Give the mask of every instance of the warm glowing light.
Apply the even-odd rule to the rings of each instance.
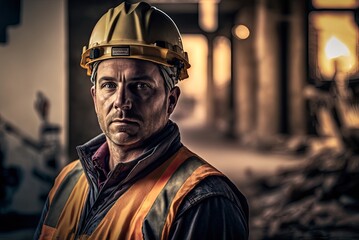
[[[358,1],[356,0],[312,0],[313,6],[317,8],[354,8],[358,6]]]
[[[310,21],[316,31],[317,45],[316,53],[318,65],[318,70],[320,71],[321,75],[327,78],[331,78],[335,71],[335,62],[340,65],[340,70],[344,71],[348,74],[354,74],[358,69],[358,59],[357,50],[358,28],[354,20],[352,12],[333,13],[335,12],[326,12],[324,13],[314,13],[310,14]]]
[[[217,29],[218,25],[218,0],[199,0],[198,6],[199,8],[199,24],[201,28],[205,31],[209,32],[213,32]]]
[[[179,85],[181,89],[181,96],[176,110],[177,112],[182,111],[186,114],[187,118],[185,121],[181,121],[181,126],[187,125],[188,126],[202,125],[206,122],[207,94],[207,66],[208,46],[207,39],[203,35],[195,34],[183,34],[183,43],[185,51],[188,52],[189,60],[192,68],[188,69],[189,78],[179,82]],[[185,99],[191,99],[195,100],[195,105],[192,113],[187,109],[185,104],[183,104]]]
[[[248,27],[244,25],[238,25],[234,27],[234,32],[233,30],[234,36],[235,36],[239,39],[242,39],[243,40],[248,38],[250,34],[250,31]]]
[[[229,39],[225,37],[221,36],[217,37],[214,41],[214,57],[213,62],[214,60],[213,69],[214,79],[216,86],[220,88],[222,87],[226,87],[226,85],[230,81],[231,75],[231,44]]]
[[[333,36],[328,41],[325,47],[325,52],[328,59],[339,58],[337,57],[345,56],[349,56],[350,54],[348,47],[342,42],[340,40]]]

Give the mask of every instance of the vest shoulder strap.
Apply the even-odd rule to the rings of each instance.
[[[209,176],[218,175],[224,175],[205,161],[190,151],[186,148],[181,149],[185,152],[185,154],[181,154],[184,158],[186,155],[186,159],[182,159],[183,162],[172,175],[158,196],[155,201],[144,220],[144,223],[150,223],[154,234],[156,235],[156,239],[165,239],[168,237],[169,231],[179,207],[185,197],[200,181]],[[146,228],[145,224],[143,227]]]

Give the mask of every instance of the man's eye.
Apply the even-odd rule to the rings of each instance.
[[[137,89],[140,90],[144,90],[150,88],[150,86],[148,84],[144,83],[137,83],[136,86]]]
[[[109,89],[113,89],[117,87],[117,84],[116,84],[112,82],[108,82],[104,83],[100,86],[103,88]]]

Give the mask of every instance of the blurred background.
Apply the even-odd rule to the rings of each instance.
[[[190,78],[179,83],[182,93],[178,106],[172,118],[180,126],[183,143],[228,175],[248,198],[251,212],[251,239],[351,239],[359,237],[359,202],[358,185],[359,179],[358,138],[359,118],[358,95],[359,46],[358,42],[359,0],[150,0],[146,1],[166,12],[174,20],[183,36],[184,49],[188,52],[191,65],[189,72]],[[55,1],[37,0],[0,0],[0,239],[31,239],[48,192],[56,175],[64,165],[77,158],[75,147],[85,142],[100,133],[91,98],[89,78],[79,64],[83,46],[87,45],[93,26],[107,10],[120,4],[121,0],[59,0]]]

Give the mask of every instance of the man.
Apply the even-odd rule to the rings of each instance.
[[[91,89],[95,109],[103,134],[78,147],[79,160],[71,163],[59,174],[50,193],[35,238],[36,239],[204,239],[248,239],[248,208],[245,198],[224,175],[182,145],[178,128],[169,118],[176,106],[181,91],[176,85],[177,81],[188,77],[187,70],[190,66],[187,55],[183,50],[181,37],[175,24],[165,13],[143,2],[135,4],[123,3],[107,12],[98,22],[93,30],[88,48],[84,48],[81,64],[88,72],[94,85]]]

